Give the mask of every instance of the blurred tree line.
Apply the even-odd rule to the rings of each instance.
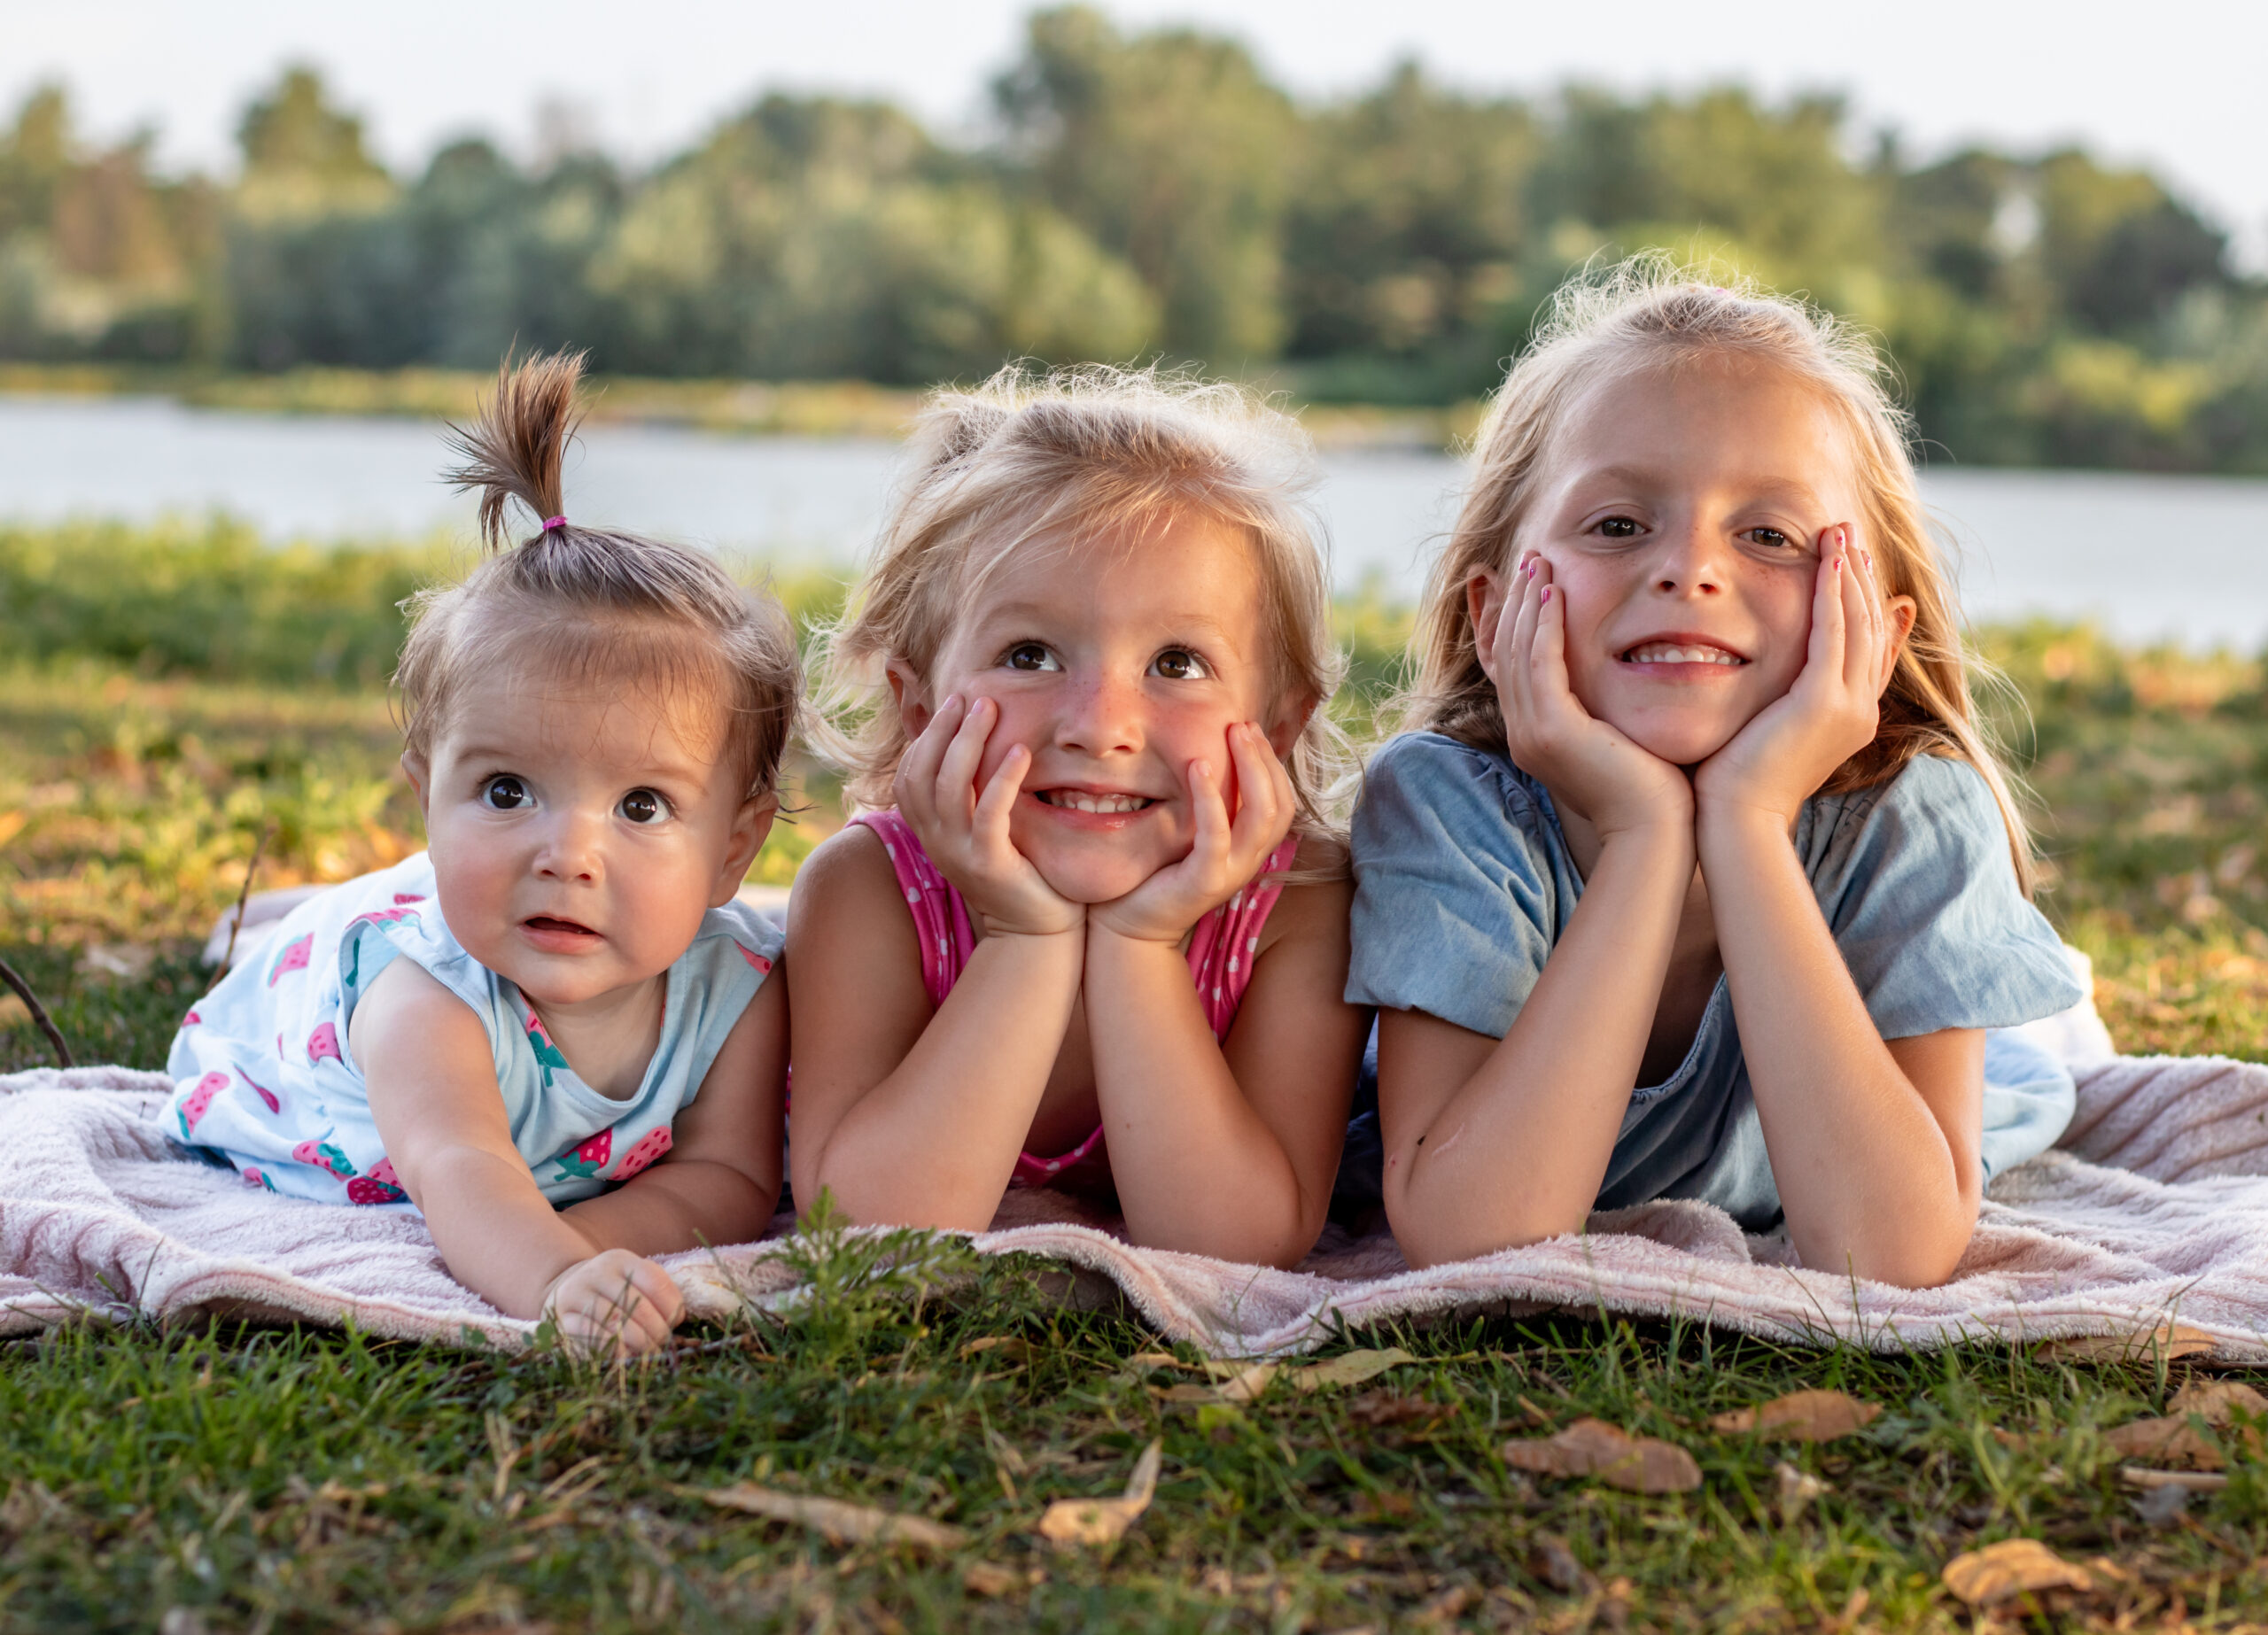
[[[2029,156],[1977,150],[1917,163],[1889,135],[1866,141],[1830,96],[1767,105],[1738,88],[1631,99],[1575,86],[1542,98],[1463,95],[1403,64],[1366,95],[1319,107],[1296,103],[1233,41],[1182,28],[1126,34],[1099,12],[1075,5],[1032,16],[1020,59],[993,85],[994,136],[978,147],[947,146],[888,103],[769,94],[656,169],[634,173],[591,151],[520,165],[484,139],[447,145],[415,178],[390,174],[312,71],[293,69],[244,114],[236,180],[157,174],[146,136],[100,151],[76,138],[60,89],[35,92],[0,141],[0,356],[271,371],[303,365],[490,367],[507,345],[587,345],[609,373],[918,382],[983,375],[1004,360],[1162,357],[1271,379],[1309,399],[1441,404],[1486,391],[1558,282],[1591,260],[1655,246],[1807,293],[1888,340],[1924,433],[1969,462],[2268,471],[2268,287],[2234,269],[2225,235],[2158,179],[2068,150]]]

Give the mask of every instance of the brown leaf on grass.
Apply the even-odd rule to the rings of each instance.
[[[2194,1427],[2186,1416],[2139,1419],[2105,1431],[2103,1444],[2121,1459],[2154,1461],[2160,1464],[2206,1470],[2220,1469],[2226,1462],[2226,1455],[2213,1439]]]
[[[1038,1569],[1019,1569],[999,1563],[981,1560],[970,1563],[962,1569],[961,1579],[964,1587],[973,1593],[990,1598],[998,1598],[1022,1589],[1035,1587],[1045,1580],[1045,1574]]]
[[[1816,1442],[1831,1440],[1854,1433],[1873,1422],[1883,1411],[1879,1405],[1858,1400],[1837,1390],[1805,1390],[1789,1393],[1756,1407],[1719,1414],[1709,1422],[1714,1431],[1729,1434],[1755,1433],[1775,1438]]]
[[[2043,1343],[2035,1354],[2039,1360],[2115,1363],[2172,1360],[2213,1350],[2218,1344],[2211,1336],[2185,1325],[2169,1322],[2153,1329],[2124,1335],[2069,1337]]]
[[[1060,1500],[1051,1504],[1037,1523],[1038,1533],[1059,1546],[1100,1545],[1114,1542],[1123,1536],[1151,1504],[1161,1462],[1162,1440],[1153,1440],[1141,1453],[1122,1497],[1081,1500]]]
[[[1355,1397],[1346,1405],[1348,1418],[1375,1428],[1385,1428],[1420,1421],[1431,1422],[1446,1417],[1450,1411],[1449,1406],[1424,1399],[1404,1396],[1386,1389],[1377,1389]]]
[[[1969,1606],[1989,1606],[2017,1594],[2051,1589],[2069,1589],[2088,1592],[2096,1587],[2096,1578],[2087,1567],[2063,1559],[2038,1539],[2009,1539],[1960,1555],[1947,1563],[1940,1576],[1946,1588]]]
[[[1185,1384],[1155,1389],[1160,1399],[1169,1402],[1204,1404],[1244,1404],[1255,1399],[1277,1376],[1281,1366],[1274,1363],[1260,1363],[1238,1366],[1215,1384]]]
[[[959,1548],[967,1539],[961,1530],[922,1517],[830,1499],[785,1492],[743,1482],[721,1489],[684,1490],[708,1504],[800,1525],[819,1532],[832,1543],[883,1542],[944,1551]]]
[[[2197,1413],[2210,1424],[2218,1427],[2229,1425],[2238,1412],[2253,1418],[2268,1418],[2268,1398],[2250,1385],[2239,1381],[2192,1380],[2177,1392],[2169,1405],[2169,1417]]]
[[[990,1360],[1007,1365],[1020,1364],[1028,1360],[1031,1349],[1029,1342],[1021,1337],[990,1336],[970,1342],[960,1348],[959,1355],[965,1361],[983,1353],[997,1353]]]
[[[1537,1533],[1532,1537],[1526,1564],[1530,1575],[1561,1593],[1571,1593],[1583,1587],[1589,1577],[1565,1539],[1551,1533]]]
[[[1689,1492],[1702,1485],[1701,1471],[1689,1454],[1681,1447],[1659,1439],[1635,1437],[1605,1422],[1586,1417],[1548,1438],[1514,1440],[1503,1445],[1500,1455],[1514,1468],[1541,1474],[1571,1476],[1593,1476],[1616,1488],[1649,1494]]]

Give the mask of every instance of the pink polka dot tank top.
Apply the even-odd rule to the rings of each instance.
[[[1225,1042],[1248,987],[1262,928],[1282,890],[1278,876],[1291,867],[1298,848],[1298,837],[1289,835],[1266,861],[1262,875],[1200,921],[1191,934],[1186,956],[1204,1014],[1216,1038]],[[925,988],[933,1004],[941,1004],[960,976],[975,948],[976,937],[965,902],[936,865],[905,818],[894,809],[859,815],[851,821],[867,827],[882,841],[913,919],[920,954]],[[1016,1186],[1064,1185],[1086,1189],[1107,1188],[1110,1177],[1099,1126],[1071,1151],[1050,1157],[1021,1152],[1010,1183]]]

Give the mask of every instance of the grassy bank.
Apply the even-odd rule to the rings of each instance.
[[[118,365],[0,362],[0,395],[88,398],[133,395],[168,398],[191,407],[264,414],[468,419],[495,381],[490,373],[423,368],[384,370],[307,367],[273,374],[230,374],[193,369]],[[895,438],[904,436],[921,406],[922,392],[856,381],[781,382],[601,376],[591,383],[591,419],[595,422],[676,426],[722,434]],[[1301,404],[1297,412],[1317,441],[1332,447],[1447,447],[1472,433],[1480,406],[1470,401],[1438,408],[1355,403]],[[1265,375],[1253,384],[1273,393],[1282,384]]]
[[[1125,1317],[1054,1306],[1034,1268],[923,1250],[890,1273],[857,1245],[825,1237],[803,1251],[828,1298],[791,1325],[694,1330],[667,1363],[626,1373],[273,1329],[73,1331],[0,1347],[0,1628],[478,1630],[1128,1628],[1270,1630],[1982,1628],[1938,1577],[1959,1553],[2015,1537],[2117,1564],[2095,1591],[2003,1604],[2000,1627],[2206,1628],[2268,1618],[2268,1468],[2233,1438],[2229,1486],[2175,1510],[2137,1511],[2104,1433],[2169,1401],[2184,1364],[2091,1365],[1995,1345],[1911,1360],[1783,1350],[1707,1330],[1567,1319],[1348,1337],[1413,1358],[1361,1386],[1303,1394],[1278,1383],[1246,1404],[1174,1399],[1204,1375]],[[0,675],[0,951],[32,978],[83,1058],[158,1065],[178,1016],[207,980],[190,953],[266,834],[261,885],[346,878],[420,843],[381,692],[395,594],[433,569],[432,555],[376,546],[347,564],[275,552],[224,530],[175,538],[134,531],[0,534],[0,651],[27,655]],[[1995,711],[2040,820],[2049,915],[2097,961],[2098,1000],[2123,1048],[2268,1056],[2268,714],[2253,661],[2118,648],[2084,631],[2047,626],[1988,632],[1983,646],[2009,679]],[[1679,1445],[1699,1462],[1699,1490],[1651,1498],[1507,1469],[1496,1449],[1590,1415]],[[850,1544],[710,1505],[703,1492],[738,1482],[918,1513],[967,1535],[944,1553]],[[1842,1388],[1884,1410],[1858,1434],[1817,1446],[1713,1431],[1709,1419],[1801,1385]],[[1115,1494],[1152,1439],[1164,1455],[1155,1502],[1120,1544],[1060,1551],[1033,1531],[1049,1501]],[[1406,616],[1358,599],[1340,610],[1355,659],[1355,725],[1392,680]],[[779,831],[758,869],[783,879],[833,815],[817,782],[804,821]],[[0,1072],[46,1060],[38,1035],[0,1007]],[[230,616],[224,646],[179,609],[206,593]],[[816,580],[782,588],[807,621],[840,593]],[[198,571],[151,583],[182,548],[209,553]]]

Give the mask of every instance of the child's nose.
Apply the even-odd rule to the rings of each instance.
[[[1057,724],[1056,746],[1097,756],[1138,750],[1143,740],[1143,695],[1140,685],[1113,675],[1091,678],[1071,690]]]
[[[1725,580],[1725,543],[1716,531],[1698,523],[1666,533],[1655,567],[1654,587],[1659,593],[1710,594],[1721,592]]]
[[[536,872],[544,878],[577,882],[595,882],[603,873],[603,839],[607,827],[607,817],[571,808],[557,814],[548,827],[535,862]]]

